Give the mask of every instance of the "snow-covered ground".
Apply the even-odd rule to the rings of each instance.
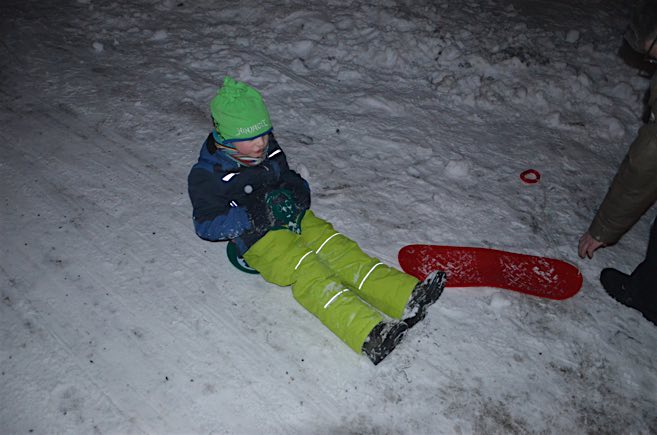
[[[630,7],[611,0],[520,0],[246,1],[175,0],[109,1],[3,0],[0,6],[0,218],[0,432],[4,434],[89,433],[320,433],[649,433],[657,431],[657,329],[638,314],[606,296],[596,279],[602,267],[613,266],[628,272],[642,259],[654,208],[616,246],[599,251],[592,261],[576,257],[577,238],[587,227],[641,121],[648,82],[617,55]],[[185,179],[209,130],[208,102],[226,74],[249,82],[265,94],[279,140],[294,167],[310,179],[314,210],[384,261],[395,265],[398,248],[413,243],[485,246],[565,259],[581,267],[585,285],[576,297],[559,303],[489,288],[449,289],[393,353],[377,367],[342,343],[292,299],[291,292],[235,270],[225,258],[225,244],[203,242],[193,232]],[[523,185],[517,175],[529,167],[541,171],[541,182]]]

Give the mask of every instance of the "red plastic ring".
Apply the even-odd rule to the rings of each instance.
[[[520,178],[524,183],[529,184],[535,184],[539,182],[541,178],[541,175],[537,170],[533,169],[529,169],[524,171],[520,174]]]

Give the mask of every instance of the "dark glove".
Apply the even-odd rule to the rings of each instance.
[[[247,206],[247,212],[253,226],[247,231],[253,238],[259,239],[271,229],[274,225],[269,208],[263,198],[262,200],[258,200],[253,202]]]
[[[266,194],[265,201],[270,212],[270,217],[273,224],[272,228],[286,228],[297,233],[301,232],[300,222],[303,216],[304,208],[295,202],[295,197],[291,191],[286,189],[278,189]]]
[[[311,202],[311,195],[309,186],[306,180],[303,179],[300,175],[293,171],[288,171],[284,176],[281,185],[282,188],[291,191],[296,204],[300,210],[305,210],[310,208]]]
[[[310,190],[307,184],[304,179],[303,187],[299,189],[295,189],[293,192],[296,203],[300,209],[305,210],[309,209],[311,205],[311,197]]]

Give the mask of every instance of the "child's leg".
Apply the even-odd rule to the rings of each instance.
[[[299,235],[287,230],[275,230],[268,233],[245,253],[244,258],[253,267],[268,281],[283,286],[292,285],[292,291],[295,299],[355,351],[360,353],[364,342],[373,328],[383,320],[381,314],[364,302],[350,289],[344,286],[341,281],[317,256],[305,243]]]
[[[366,255],[354,241],[334,230],[331,224],[315,216],[311,210],[307,210],[301,224],[302,231],[301,236],[309,247],[317,253],[339,277],[344,283],[354,288],[358,293],[360,297],[389,316],[397,319],[401,319],[410,296],[418,282],[416,278],[391,267],[384,265],[376,259]]]

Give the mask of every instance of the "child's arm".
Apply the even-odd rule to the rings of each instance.
[[[304,210],[310,208],[310,188],[308,182],[304,179],[296,172],[290,169],[287,162],[286,156],[273,136],[270,141],[269,161],[274,161],[279,165],[281,173],[279,186],[287,189],[291,191],[295,197],[295,201],[300,208]]]
[[[205,220],[194,218],[194,224],[195,230],[198,236],[205,240],[212,241],[224,241],[236,238],[252,227],[249,217],[244,208],[231,208],[225,214],[219,215],[212,219]]]
[[[213,173],[201,168],[195,168],[189,174],[188,183],[189,193],[193,208],[194,227],[198,236],[206,240],[215,241],[233,239],[252,228],[252,221],[245,207],[236,202],[222,184],[221,180]]]

